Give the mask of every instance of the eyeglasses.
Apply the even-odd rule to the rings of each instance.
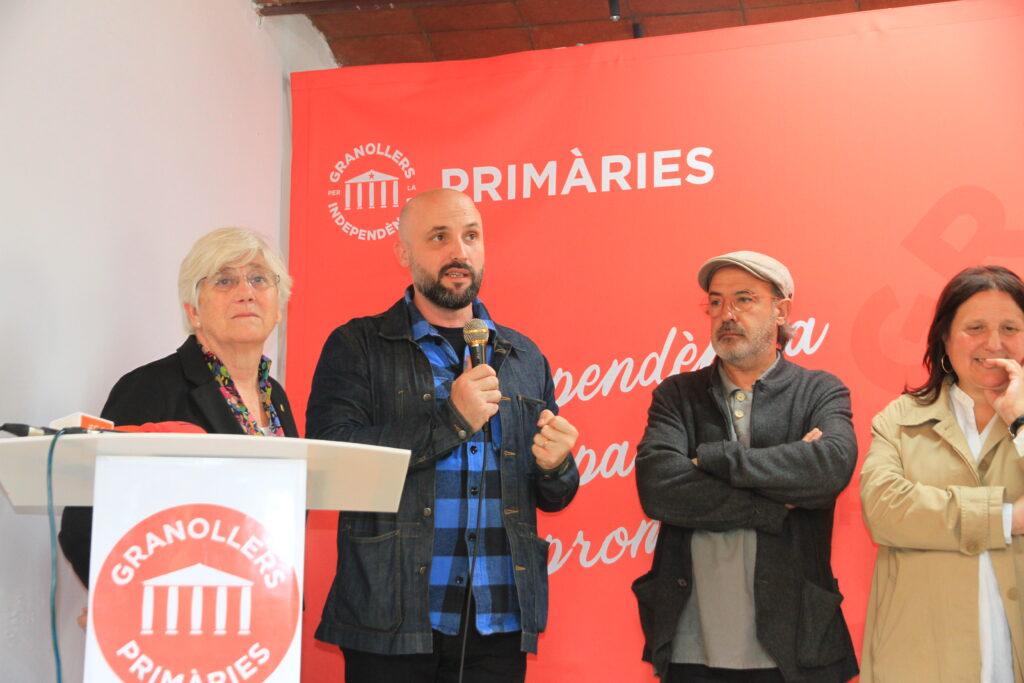
[[[208,280],[211,287],[217,291],[224,292],[232,291],[244,279],[249,285],[254,291],[262,291],[277,285],[280,280],[280,276],[264,268],[255,268],[243,274],[232,268],[225,268],[208,277],[201,278],[197,283],[197,289],[202,280]]]
[[[754,309],[761,300],[781,301],[783,299],[775,296],[741,293],[734,297],[712,296],[705,302],[701,302],[701,307],[709,317],[716,318],[724,314],[727,309],[731,309],[737,312],[748,312]]]

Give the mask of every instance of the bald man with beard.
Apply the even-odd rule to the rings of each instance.
[[[484,274],[484,230],[481,216],[468,196],[448,188],[419,193],[402,208],[394,251],[398,262],[410,272],[412,284],[391,308],[378,315],[353,319],[335,330],[326,342],[315,373],[307,410],[307,436],[409,449],[412,455],[398,514],[340,512],[338,528],[338,565],[316,638],[342,647],[346,680],[351,683],[457,681],[464,660],[465,681],[502,682],[524,681],[527,652],[536,652],[538,636],[547,622],[547,542],[537,536],[537,510],[556,511],[567,507],[578,489],[579,474],[571,454],[578,432],[558,411],[549,364],[534,343],[520,333],[495,323],[478,297]],[[486,364],[470,368],[462,327],[474,317],[487,326]]]

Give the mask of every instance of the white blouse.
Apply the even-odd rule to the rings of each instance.
[[[979,626],[982,668],[980,679],[982,683],[1013,683],[1014,679],[1011,637],[1004,608],[989,552],[985,551],[979,555]],[[952,411],[966,439],[972,455],[977,463],[981,448],[994,425],[1002,425],[1002,421],[995,415],[980,433],[975,420],[973,399],[954,383],[949,394]],[[1011,543],[1012,515],[1012,504],[1003,504],[1003,526],[1006,543]],[[1013,442],[1019,456],[1024,455],[1024,430],[1020,430]]]

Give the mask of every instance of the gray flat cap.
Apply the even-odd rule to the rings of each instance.
[[[708,291],[711,279],[715,271],[722,267],[729,266],[735,266],[746,270],[758,278],[774,284],[780,291],[784,298],[792,298],[794,293],[794,285],[792,277],[786,266],[772,257],[754,251],[736,251],[709,259],[700,268],[697,278],[702,290]]]

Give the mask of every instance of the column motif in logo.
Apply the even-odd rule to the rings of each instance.
[[[389,207],[394,208],[399,207],[398,192],[398,178],[376,171],[371,171],[345,181],[345,211],[353,209],[352,188],[355,187],[355,209],[364,209],[363,189],[367,188],[368,200],[368,208],[377,208],[378,202],[381,208]]]
[[[166,608],[165,628],[164,634],[178,635],[179,590],[187,588],[190,595],[190,635],[199,635],[203,634],[204,596],[210,588],[215,596],[215,635],[224,635],[227,615],[229,588],[237,588],[238,635],[250,635],[252,603],[252,581],[198,563],[190,567],[142,581],[144,588],[141,615],[141,635],[153,635],[155,589],[161,588]]]
[[[369,241],[381,240],[397,232],[398,215],[405,201],[416,191],[415,170],[407,156],[390,145],[370,142],[354,147],[335,163],[328,175],[329,184],[327,194],[330,200],[327,205],[329,220],[346,234],[360,240]]]

